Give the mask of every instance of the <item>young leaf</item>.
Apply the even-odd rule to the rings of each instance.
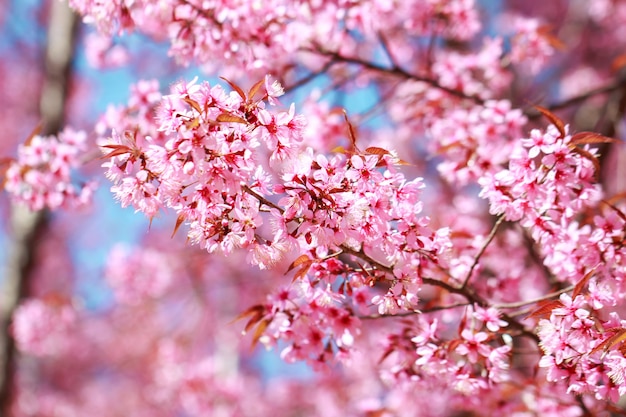
[[[344,114],[344,118],[348,126],[348,130],[349,136],[351,142],[352,148],[358,151],[358,148],[356,144],[357,139],[356,137],[355,130],[348,118],[347,112],[344,108],[343,112]]]
[[[543,107],[539,106],[533,106],[543,115],[556,127],[560,134],[560,139],[566,136],[565,126],[564,122],[553,113],[549,110]]]
[[[619,143],[619,141],[613,138],[608,137],[597,133],[584,131],[586,132],[580,132],[573,135],[571,140],[571,144],[578,145],[587,144],[610,143]]]
[[[202,113],[202,110],[200,106],[197,102],[193,100],[188,97],[184,97],[183,100],[185,102],[189,105],[195,110],[199,113]]]
[[[225,122],[238,123],[247,124],[248,122],[244,119],[238,116],[230,114],[231,113],[223,113],[219,115],[218,115],[216,119],[219,122]]]
[[[618,55],[612,62],[611,65],[611,70],[614,72],[618,72],[625,67],[626,67],[626,53]]]
[[[185,216],[182,214],[178,216],[175,225],[175,227],[171,236],[171,238],[173,238],[184,221],[185,220]]]
[[[219,77],[223,80],[228,83],[233,90],[237,92],[237,94],[241,97],[244,102],[247,101],[247,98],[243,90],[238,86],[226,78],[224,77]]]
[[[301,269],[295,274],[293,280],[292,278],[292,283],[296,281],[305,277],[313,263],[314,262],[310,260],[308,261],[307,261],[303,264]]]
[[[4,188],[6,184],[7,179],[6,177],[6,173],[8,170],[10,166],[14,161],[14,159],[6,157],[4,158],[0,158],[0,188]]]
[[[41,132],[43,128],[43,121],[40,121],[33,130],[27,138],[24,143],[25,146],[29,146],[31,143],[34,137],[40,135]]]
[[[380,156],[381,157],[385,155],[389,155],[392,154],[388,151],[382,148],[376,147],[368,147],[365,151],[367,154]]]
[[[289,267],[285,274],[289,273],[292,270],[298,266],[299,266],[310,260],[309,256],[305,254],[301,255],[292,262]]]
[[[253,100],[260,87],[264,84],[264,80],[260,80],[251,87],[248,92],[248,96],[249,100]]]
[[[264,311],[264,307],[261,305],[254,305],[238,315],[237,317],[230,322],[231,323],[238,321],[250,316],[258,316],[262,317]],[[248,322],[249,326],[250,322]]]
[[[613,347],[619,343],[626,340],[626,329],[621,328],[619,329],[612,329],[607,331],[615,333],[605,340],[593,349],[590,353],[591,355],[601,350],[607,352]]]
[[[565,50],[566,46],[562,41],[552,34],[552,27],[548,25],[544,25],[539,27],[537,31],[539,35],[543,37],[553,48],[561,50]]]
[[[564,307],[560,300],[546,300],[537,305],[539,307],[529,314],[526,318],[539,318],[550,315],[552,311],[556,308]]]
[[[102,159],[106,159],[111,158],[115,156],[123,155],[132,152],[132,149],[130,147],[123,145],[117,145],[114,144],[110,145],[103,145],[100,147],[112,149],[112,151],[105,155],[100,158]]]
[[[271,319],[263,319],[257,326],[253,335],[251,347],[253,348],[257,345],[259,340],[271,322]]]
[[[579,295],[583,292],[582,291],[586,285],[589,281],[595,271],[595,267],[585,274],[585,275],[576,285],[572,293],[572,299],[574,299]]]
[[[330,151],[333,153],[337,153],[346,154],[350,153],[342,146],[337,146]]]
[[[187,129],[192,130],[196,128],[200,125],[200,121],[198,117],[196,117],[189,121],[184,122]]]

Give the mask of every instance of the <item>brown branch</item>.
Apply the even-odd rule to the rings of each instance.
[[[499,227],[504,220],[504,214],[501,214],[498,218],[491,230],[486,240],[476,256],[475,257],[473,263],[470,268],[460,288],[465,288],[471,278],[473,272],[479,262],[480,259],[486,250],[488,246],[494,238],[497,232]]]
[[[616,82],[600,87],[591,90],[576,96],[551,104],[545,106],[548,110],[553,111],[563,109],[583,102],[595,96],[613,92],[623,87],[625,82],[623,79],[618,79]],[[525,112],[526,116],[533,120],[541,117],[541,113],[532,108]]]
[[[503,303],[492,305],[498,309],[512,309],[522,307],[551,299],[573,290],[576,286],[572,285],[557,291],[553,292],[540,297],[528,300],[516,302],[508,303]]]
[[[293,84],[284,88],[285,93],[291,92],[311,82],[311,81],[327,72],[331,67],[337,63],[336,61],[330,60],[319,70],[315,72],[312,72],[305,77],[297,81]]]
[[[352,57],[344,56],[337,52],[326,50],[319,46],[318,49],[305,49],[306,51],[333,58],[336,61],[351,64],[355,64],[372,71],[394,76],[409,80],[424,82],[434,88],[438,89],[456,97],[470,100],[478,104],[484,104],[485,100],[475,95],[468,95],[461,91],[441,85],[437,80],[411,73],[401,68],[397,67],[388,68],[356,57]]]
[[[418,314],[425,314],[440,311],[470,306],[471,304],[466,302],[453,304],[448,305],[436,306],[426,309],[422,309],[418,310],[394,315],[390,314],[375,315],[367,316],[358,316],[359,319],[364,320],[369,320],[389,318],[407,317]]]

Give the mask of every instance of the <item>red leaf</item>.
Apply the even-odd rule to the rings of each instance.
[[[0,158],[0,188],[3,188],[6,184],[7,179],[6,177],[6,173],[10,166],[14,161],[14,159],[6,157],[7,158]]]
[[[231,323],[241,320],[249,316],[253,316],[261,314],[263,314],[264,310],[263,306],[259,304],[260,305],[254,305],[238,315],[237,317],[230,322]]]
[[[43,128],[43,121],[40,121],[33,130],[27,138],[24,143],[25,146],[29,146],[31,143],[34,137],[39,135],[41,132]]]
[[[190,97],[186,97],[182,99],[182,100],[188,104],[195,110],[199,113],[202,113],[202,109],[199,104],[195,101],[189,98]]]
[[[251,87],[248,92],[248,96],[249,100],[253,100],[253,99],[255,95],[258,91],[260,87],[264,84],[264,80],[260,80]]]
[[[539,27],[537,31],[539,35],[543,37],[553,48],[560,50],[566,49],[566,45],[559,39],[551,33],[552,27],[547,25]]]
[[[286,273],[288,273],[296,267],[301,265],[308,261],[311,261],[307,254],[304,254],[295,259],[290,265]]]
[[[301,279],[305,277],[313,263],[314,262],[310,260],[306,262],[305,262],[302,267],[295,275],[292,281],[292,283],[299,279]]]
[[[226,78],[224,77],[219,77],[223,80],[229,84],[233,90],[235,90],[240,97],[241,97],[243,101],[247,101],[247,100],[246,96],[243,90],[238,86]]]
[[[594,132],[590,132],[584,131],[586,132],[581,132],[577,133],[572,136],[571,143],[575,145],[587,144],[610,143],[619,143],[619,141],[613,138],[608,137]]]
[[[626,67],[626,53],[624,54],[619,55],[612,61],[611,68],[613,72],[619,72],[622,68]]]
[[[612,329],[607,331],[615,333],[606,339],[592,350],[589,354],[591,355],[601,350],[606,352],[619,343],[626,340],[626,329],[621,328],[619,329]]]
[[[352,124],[350,123],[346,110],[344,109],[343,111],[345,120],[348,126],[348,130],[349,136],[351,142],[352,148],[358,150],[357,146],[356,145],[357,138],[356,137],[355,130]]]
[[[560,134],[562,139],[566,135],[564,122],[553,113],[549,110],[543,107],[539,106],[534,107],[541,113],[556,127]]]
[[[257,345],[260,338],[271,322],[271,319],[264,319],[257,326],[253,335],[252,343],[251,347],[253,348]]]
[[[132,149],[129,147],[125,145],[102,145],[103,148],[108,148],[113,150],[100,158],[102,159],[106,159],[111,158],[115,156],[123,155],[128,153],[132,153]]]
[[[171,236],[172,239],[182,224],[184,222],[185,218],[183,214],[182,214],[178,216],[175,225],[175,227]]]
[[[219,122],[225,122],[238,123],[247,124],[248,122],[244,119],[238,116],[230,114],[231,113],[223,113],[218,116],[217,116],[216,120]]]
[[[381,156],[388,155],[392,154],[390,152],[382,148],[376,147],[368,147],[365,151],[367,154]]]
[[[264,314],[260,311],[255,311],[246,324],[243,331],[243,334],[245,334],[261,320]]]
[[[552,311],[556,308],[564,307],[560,300],[547,300],[538,304],[538,308],[529,314],[526,318],[539,318],[550,315]]]
[[[593,269],[586,273],[584,277],[577,283],[572,293],[572,299],[576,299],[576,296],[580,295],[582,291],[592,276],[595,271],[595,267]]]

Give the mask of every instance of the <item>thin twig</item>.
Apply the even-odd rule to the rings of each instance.
[[[396,67],[390,68],[386,67],[355,57],[343,56],[337,52],[326,50],[320,46],[318,49],[304,49],[307,51],[331,57],[337,61],[352,64],[356,64],[373,71],[383,73],[389,75],[394,75],[405,79],[423,82],[433,87],[457,97],[465,99],[471,100],[478,104],[484,104],[485,100],[475,95],[469,95],[461,91],[441,85],[437,80],[411,73],[401,68]]]
[[[549,110],[553,111],[569,107],[587,100],[597,95],[609,93],[617,90],[624,85],[625,81],[620,79],[620,80],[604,86],[596,88],[576,96],[570,98],[563,101],[544,106]],[[533,109],[529,109],[524,114],[531,119],[535,119],[541,117],[541,113]]]
[[[557,291],[553,292],[540,297],[535,298],[530,300],[508,303],[503,303],[492,305],[498,309],[510,309],[522,307],[533,304],[550,299],[556,297],[573,290],[576,286],[572,285]]]
[[[295,82],[294,84],[284,88],[285,92],[291,92],[311,82],[311,81],[327,72],[331,67],[338,62],[334,60],[330,60],[318,71],[311,73],[305,77]]]
[[[388,43],[382,32],[378,32],[377,34],[380,43],[391,64],[394,69],[400,69],[400,66],[392,53]]]
[[[499,227],[504,220],[504,214],[501,214],[498,218],[491,230],[490,234],[488,236],[485,242],[474,259],[473,263],[470,268],[461,286],[461,289],[465,288],[471,278],[472,274],[480,259],[495,236]]]
[[[472,304],[466,302],[462,303],[458,303],[449,305],[436,306],[431,308],[425,309],[421,309],[414,311],[407,312],[398,314],[383,314],[367,316],[359,316],[358,318],[362,320],[370,320],[388,318],[397,318],[406,317],[418,314],[425,314],[433,312],[452,309],[462,307],[466,307]]]

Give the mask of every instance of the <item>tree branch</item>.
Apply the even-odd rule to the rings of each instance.
[[[397,67],[388,68],[372,62],[366,61],[356,57],[348,57],[332,51],[326,50],[319,46],[318,49],[305,49],[309,52],[316,53],[325,56],[333,58],[334,61],[358,65],[369,70],[410,80],[423,82],[434,88],[438,89],[456,97],[470,100],[478,104],[484,104],[485,100],[477,96],[465,94],[464,92],[451,88],[443,86],[436,80],[431,78],[417,75],[409,72],[401,68]]]
[[[470,268],[461,286],[461,289],[465,288],[471,278],[472,274],[480,259],[486,250],[488,246],[494,238],[497,232],[499,227],[504,220],[504,214],[501,214],[498,218],[491,230],[486,240],[476,256],[475,257],[473,263]]]

